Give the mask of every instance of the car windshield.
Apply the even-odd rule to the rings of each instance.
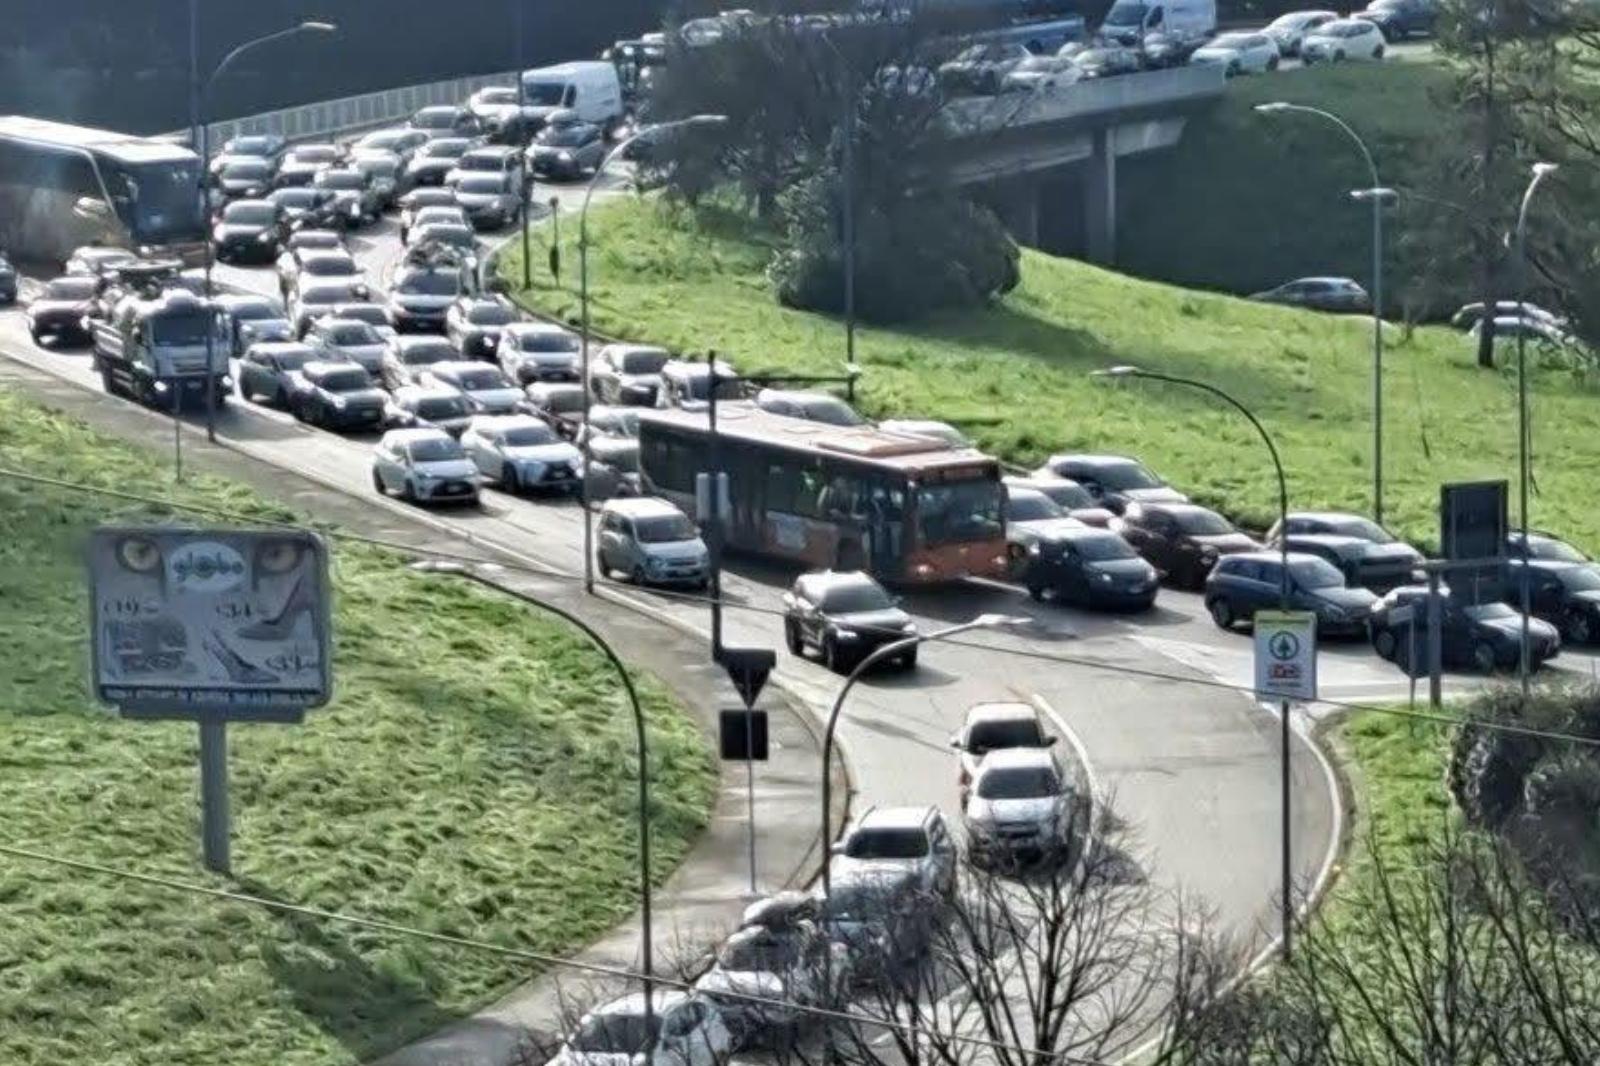
[[[1135,558],[1138,554],[1122,537],[1114,533],[1105,533],[1101,535],[1075,537],[1071,542],[1084,560],[1092,562],[1114,561]]]
[[[292,150],[290,155],[293,160],[305,163],[329,163],[338,159],[338,149],[331,145],[308,145],[298,147]]]
[[[590,1016],[571,1037],[570,1044],[574,1051],[594,1054],[629,1055],[641,1054],[653,1047],[660,1030],[661,1015],[653,1012],[648,1020],[640,1014],[608,1013]]]
[[[591,426],[606,433],[634,438],[638,435],[639,417],[635,411],[615,411],[607,412],[596,418],[591,408],[590,419]]]
[[[308,363],[322,357],[319,354],[309,349],[296,349],[277,353],[275,358],[279,367],[284,370],[298,370]]]
[[[1126,3],[1118,2],[1113,5],[1104,20],[1104,25],[1114,27],[1137,26],[1143,22],[1147,11],[1146,5],[1142,3]]]
[[[1011,522],[1023,522],[1059,518],[1064,514],[1059,506],[1041,493],[1025,492],[1014,492],[1008,498],[1006,509],[1006,521]]]
[[[735,972],[758,972],[784,974],[798,967],[802,960],[798,937],[758,936],[739,936],[725,944],[718,953],[718,963],[725,970]]]
[[[428,419],[442,419],[463,417],[468,414],[469,408],[465,399],[458,396],[435,396],[422,398],[414,402],[413,409],[418,416]]]
[[[657,374],[669,359],[668,353],[661,351],[643,350],[626,352],[621,357],[618,364],[619,371],[626,374]]]
[[[1200,509],[1173,512],[1172,517],[1179,530],[1185,534],[1193,536],[1212,536],[1228,534],[1235,531],[1229,522],[1216,513]]]
[[[213,321],[212,316],[202,311],[188,311],[180,313],[161,314],[149,320],[148,326],[151,340],[155,345],[200,345],[206,343],[208,323]]]
[[[924,857],[929,851],[927,837],[921,828],[878,828],[858,831],[851,836],[845,847],[845,855],[857,859],[914,859]]]
[[[396,282],[393,290],[399,293],[435,296],[453,296],[459,294],[461,287],[461,279],[457,273],[428,271],[405,276]]]
[[[1369,520],[1358,517],[1342,518],[1331,524],[1336,532],[1342,535],[1353,537],[1379,544],[1395,543],[1395,538],[1380,526]]]
[[[1086,489],[1073,483],[1042,485],[1038,490],[1051,499],[1063,509],[1084,509],[1099,506]]]
[[[1559,579],[1568,591],[1579,592],[1600,591],[1600,568],[1585,565],[1563,568],[1556,573]]]
[[[553,430],[543,425],[525,425],[507,429],[502,436],[502,442],[508,447],[532,447],[555,443],[559,440]]]
[[[370,380],[365,372],[358,367],[333,371],[322,376],[319,383],[324,389],[334,392],[344,392],[365,389],[370,386]]]
[[[1510,606],[1502,602],[1495,602],[1483,604],[1465,606],[1461,609],[1466,616],[1478,621],[1485,621],[1515,618],[1518,614]]]
[[[1061,786],[1058,776],[1053,769],[1046,767],[1007,767],[992,769],[980,776],[976,790],[979,797],[985,799],[1013,800],[1047,798],[1060,794]]]
[[[276,210],[273,205],[264,203],[236,203],[228,206],[224,211],[223,220],[228,223],[265,226],[275,222]]]
[[[1352,21],[1339,24],[1328,28],[1328,32],[1337,37],[1352,37],[1366,35],[1370,30],[1370,25],[1359,21]]]
[[[369,324],[362,322],[352,322],[331,327],[326,335],[330,343],[337,345],[374,345],[382,343],[382,338]]]
[[[368,174],[392,179],[399,171],[399,160],[392,157],[367,158],[361,162],[360,167],[362,171]]]
[[[524,100],[527,105],[539,107],[556,107],[561,105],[566,87],[565,82],[553,81],[524,81]]]
[[[469,142],[460,139],[437,140],[424,147],[423,154],[436,158],[457,159],[470,148]]]
[[[345,190],[355,190],[363,188],[365,184],[365,176],[359,171],[323,171],[316,176],[315,183],[318,187]]]
[[[357,143],[357,147],[389,150],[401,143],[406,134],[401,130],[386,130],[370,133],[362,137]]]
[[[418,234],[419,240],[436,241],[458,247],[471,248],[475,242],[474,232],[466,226],[451,224],[431,224]]]
[[[1291,578],[1296,586],[1305,589],[1341,588],[1345,586],[1344,576],[1339,569],[1322,559],[1305,559],[1291,562],[1290,567]]]
[[[634,520],[634,526],[637,540],[643,543],[665,543],[692,540],[697,534],[694,525],[686,516],[678,514],[642,517]]]
[[[1583,554],[1566,543],[1550,538],[1529,537],[1529,555],[1535,559],[1575,562],[1588,562]],[[1514,556],[1520,555],[1521,543],[1521,534],[1513,534],[1510,550]]]
[[[355,275],[359,271],[352,257],[338,255],[320,255],[305,258],[300,265],[306,274],[322,277]]]
[[[1096,470],[1094,477],[1106,488],[1115,491],[1160,488],[1164,483],[1140,463],[1131,460],[1107,464]]]
[[[347,318],[364,322],[376,328],[382,328],[387,327],[388,323],[383,309],[377,305],[364,303],[345,306],[337,309],[337,317]]]
[[[454,359],[457,352],[446,342],[407,346],[401,350],[400,360],[408,366],[425,366]]]
[[[302,249],[338,249],[342,244],[342,239],[338,234],[327,230],[301,230],[292,236],[289,243],[291,248]]]
[[[258,180],[267,178],[271,172],[271,168],[267,163],[259,161],[242,161],[226,164],[222,171],[222,177],[226,180]]]
[[[231,139],[225,146],[225,151],[231,154],[264,156],[270,153],[275,146],[271,138],[245,136]]]
[[[458,117],[458,112],[453,108],[425,108],[414,115],[411,121],[413,126],[424,129],[448,129],[454,126]]]
[[[1003,531],[1002,504],[1002,486],[996,479],[976,479],[923,486],[918,492],[916,505],[918,525],[922,542],[929,546],[948,543],[998,537]]]
[[[893,608],[894,603],[885,590],[876,584],[863,581],[837,585],[827,589],[822,595],[821,606],[824,611],[843,614],[887,610]]]
[[[462,389],[469,392],[503,388],[508,387],[508,383],[498,371],[490,368],[466,369],[456,374],[456,380]]]
[[[581,388],[550,390],[536,395],[536,399],[545,410],[555,413],[571,413],[581,409],[584,402],[584,395]]]
[[[308,209],[318,204],[322,198],[321,194],[316,190],[303,187],[291,187],[278,190],[273,193],[272,198],[285,208],[296,209]]]
[[[310,305],[330,304],[353,299],[354,295],[351,285],[337,285],[311,287],[301,290],[300,299],[302,303]]]
[[[519,334],[517,344],[519,350],[527,352],[543,353],[564,352],[575,352],[579,350],[580,344],[577,336],[563,332],[549,331],[530,331]]]
[[[51,280],[47,287],[46,298],[62,300],[82,300],[91,298],[95,295],[97,287],[96,278],[86,277],[62,277]]]
[[[598,128],[585,124],[574,124],[561,126],[548,127],[537,136],[536,143],[548,147],[576,147],[584,145],[598,137]]]
[[[407,446],[407,453],[412,460],[418,462],[432,462],[464,459],[464,453],[461,446],[455,439],[446,437],[431,437],[412,441]]]
[[[462,176],[457,186],[460,191],[468,193],[499,193],[506,190],[506,180],[497,173],[469,173]]]
[[[466,316],[470,323],[476,325],[487,325],[491,326],[508,324],[516,319],[513,310],[505,305],[494,303],[472,305],[469,309]]]
[[[234,304],[229,310],[231,317],[237,321],[255,321],[282,318],[282,310],[264,301],[259,302],[245,302]]]
[[[1041,747],[1043,739],[1037,721],[1030,717],[976,722],[970,727],[965,747],[971,754],[982,756],[992,750]]]

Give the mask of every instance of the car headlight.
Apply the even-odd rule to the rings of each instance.
[[[665,568],[667,564],[665,559],[658,557],[650,557],[647,561],[647,569],[654,571],[658,571]]]
[[[557,157],[561,163],[572,163],[573,157],[571,153],[567,151],[560,151]]]
[[[334,408],[339,409],[344,409],[347,405],[347,401],[344,397],[335,395],[331,398],[331,402]]]
[[[492,348],[497,346],[497,338],[490,336],[486,336],[481,339],[484,346]]]
[[[856,631],[844,628],[836,628],[834,631],[834,638],[845,641],[853,641],[858,639],[859,635]]]
[[[1104,571],[1098,571],[1096,574],[1096,580],[1105,584],[1110,584],[1114,582],[1114,578],[1112,574]]]
[[[1216,562],[1218,555],[1217,551],[1213,548],[1206,547],[1202,551],[1200,557],[1202,561],[1209,564]]]
[[[907,621],[901,626],[901,632],[907,635],[915,635],[917,632],[917,627],[915,623],[911,621]]]

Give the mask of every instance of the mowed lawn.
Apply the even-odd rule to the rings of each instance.
[[[1177,486],[1252,526],[1267,526],[1276,507],[1276,486],[1265,450],[1243,418],[1197,391],[1151,383],[1091,380],[1089,371],[1122,363],[1202,379],[1230,391],[1258,413],[1278,442],[1287,468],[1292,506],[1371,509],[1371,321],[1283,309],[1134,279],[1085,264],[1024,251],[1021,286],[991,309],[947,313],[901,328],[863,328],[858,335],[861,405],[870,415],[919,415],[950,420],[1000,456],[1031,466],[1057,450],[1114,451],[1140,456]],[[764,274],[770,251],[744,215],[714,207],[691,213],[646,196],[596,208],[591,218],[591,314],[597,330],[696,354],[714,348],[744,370],[838,372],[844,360],[842,321],[779,307]],[[1439,484],[1448,481],[1516,476],[1515,377],[1511,370],[1481,371],[1465,338],[1448,330],[1390,328],[1385,370],[1387,520],[1405,535],[1427,545],[1436,542]],[[1533,374],[1534,522],[1600,551],[1600,390],[1564,370]],[[561,226],[563,273],[558,287],[546,268],[548,228],[535,231],[535,286],[519,298],[535,309],[577,319],[576,225]],[[515,244],[504,264],[506,278],[521,280]]]
[[[579,636],[515,602],[460,581],[414,574],[393,554],[335,542],[337,698],[301,726],[237,726],[230,730],[235,877],[210,877],[198,867],[196,731],[192,725],[121,722],[90,703],[82,543],[97,523],[199,518],[0,478],[0,841],[10,845],[543,952],[572,952],[632,912],[636,894],[633,728],[612,669]],[[0,856],[0,1061],[9,1066],[218,1066],[330,1066],[365,1062],[480,1005],[531,975],[529,966],[491,955]],[[0,391],[0,466],[283,519],[292,516],[237,485],[196,477],[177,485],[155,458]],[[656,876],[665,877],[707,821],[716,775],[702,736],[657,683],[641,678],[651,720]]]

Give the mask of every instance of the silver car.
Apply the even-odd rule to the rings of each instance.
[[[306,343],[323,352],[336,354],[356,363],[376,378],[381,372],[386,347],[385,338],[367,323],[353,319],[327,317],[318,319],[311,323],[303,338]]]
[[[610,499],[601,508],[596,563],[602,576],[608,576],[614,571],[624,573],[633,583],[654,585],[689,584],[703,589],[708,583],[709,561],[707,549],[692,522],[670,502],[657,498]]]
[[[1064,854],[1083,827],[1075,824],[1081,799],[1077,788],[1048,749],[1036,747],[994,749],[979,761],[963,810],[970,859],[980,865],[1013,868],[1028,862],[1048,861]]]
[[[510,378],[522,385],[543,381],[578,381],[581,341],[577,335],[559,326],[543,322],[517,322],[500,328],[496,350],[501,367]]]
[[[446,339],[433,335],[395,335],[388,339],[379,377],[384,387],[393,390],[418,383],[427,369],[435,364],[459,361],[458,353]]]
[[[524,394],[507,380],[496,367],[479,362],[458,362],[434,363],[420,376],[420,383],[438,385],[456,390],[466,397],[476,414],[510,414],[524,411],[526,402]]]
[[[569,442],[561,440],[545,422],[530,415],[475,416],[461,437],[463,448],[478,470],[505,491],[514,493],[524,489],[575,492],[580,487],[584,464],[579,450]]]
[[[455,390],[416,385],[407,385],[393,391],[385,411],[385,424],[392,428],[431,427],[442,429],[458,438],[472,421],[473,414],[465,398]]]
[[[467,458],[459,443],[445,431],[437,428],[390,429],[375,448],[373,471],[373,486],[381,495],[395,492],[409,502],[456,502],[477,503],[479,498],[476,468]]]

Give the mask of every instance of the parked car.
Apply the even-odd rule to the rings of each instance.
[[[1366,8],[1354,12],[1350,18],[1373,22],[1387,41],[1402,40],[1416,34],[1431,34],[1438,15],[1437,4],[1432,0],[1370,0]]]
[[[831,874],[837,878],[907,873],[914,874],[920,889],[930,901],[935,898],[947,900],[953,897],[957,883],[957,858],[956,846],[943,816],[937,807],[869,808],[860,815],[831,850]]]
[[[1474,605],[1457,601],[1446,588],[1440,595],[1441,658],[1444,666],[1464,666],[1487,672],[1517,665],[1520,660],[1522,615],[1504,602],[1493,601]],[[1381,657],[1414,674],[1426,673],[1430,645],[1429,594],[1425,586],[1403,586],[1389,591],[1373,609],[1369,630],[1373,647]],[[1555,627],[1537,618],[1529,618],[1530,667],[1536,668],[1560,653],[1560,636]]]
[[[1292,551],[1289,556],[1288,606],[1293,610],[1315,613],[1318,635],[1365,636],[1368,620],[1379,597],[1367,588],[1347,586],[1343,572],[1318,556]],[[1230,554],[1219,559],[1205,583],[1205,606],[1218,627],[1229,631],[1241,622],[1251,623],[1259,610],[1278,610],[1282,601],[1283,562],[1280,552],[1266,551]]]
[[[528,410],[554,428],[558,434],[568,439],[575,439],[580,432],[582,415],[586,400],[583,387],[577,383],[537,382],[526,387],[525,396]]]
[[[385,425],[391,428],[435,428],[443,430],[453,437],[461,437],[475,416],[465,397],[455,390],[437,386],[417,385],[403,385],[392,390],[385,414]]]
[[[1083,820],[1088,799],[1047,748],[1003,748],[986,754],[977,765],[962,811],[970,861],[981,867],[1015,870],[1029,864],[1053,862],[1067,855],[1086,828]]]
[[[911,618],[871,576],[859,571],[820,571],[800,575],[783,597],[785,642],[790,653],[798,656],[813,648],[831,670],[844,674],[881,646],[917,635],[917,627]],[[917,644],[911,644],[896,657],[905,670],[917,666]]]
[[[1056,744],[1056,737],[1046,732],[1033,705],[1021,702],[983,702],[969,707],[960,730],[950,738],[950,746],[958,752],[958,785],[963,806],[973,777],[981,760],[992,751],[1021,748],[1040,749]]]
[[[1044,472],[1028,476],[1008,476],[1003,479],[1008,491],[1015,489],[1026,489],[1041,493],[1051,500],[1070,517],[1086,525],[1105,528],[1115,516],[1108,508],[1102,507],[1088,491],[1076,482]]]
[[[214,304],[227,320],[231,355],[239,357],[254,344],[269,341],[288,341],[293,339],[293,330],[285,315],[285,311],[281,303],[271,297],[245,293],[225,293],[215,297]]]
[[[1075,481],[1088,491],[1095,500],[1115,514],[1121,514],[1130,503],[1187,503],[1188,498],[1168,485],[1136,459],[1111,455],[1059,454],[1051,457],[1034,476],[1051,476]]]
[[[1492,323],[1492,341],[1514,343],[1521,337],[1536,347],[1562,348],[1571,347],[1577,343],[1573,335],[1542,317],[1509,315],[1499,315],[1490,320],[1480,318],[1466,332],[1474,348],[1487,320]]]
[[[462,359],[494,359],[502,328],[517,321],[517,310],[505,300],[498,297],[467,294],[459,297],[450,305],[445,314],[445,337]]]
[[[383,386],[391,390],[419,383],[426,370],[435,364],[459,361],[459,354],[446,339],[433,335],[395,335],[387,339],[380,375]]]
[[[730,1027],[736,1048],[798,1038],[798,1031],[808,1019],[805,1008],[835,1009],[842,1004],[849,977],[849,950],[842,944],[830,942],[812,922],[803,921],[776,928],[757,926],[734,932],[717,951],[713,966],[694,983],[694,991],[716,1003]]]
[[[325,167],[338,164],[343,160],[343,150],[337,145],[330,143],[303,143],[291,147],[282,159],[275,177],[275,183],[278,188],[310,185],[318,172]]]
[[[1008,554],[1012,576],[1019,576],[1027,561],[1030,549],[1040,541],[1054,539],[1072,530],[1084,528],[1081,523],[1067,516],[1066,512],[1041,492],[1027,488],[1007,486],[1004,512]]]
[[[515,177],[487,173],[465,172],[453,186],[456,199],[471,226],[481,230],[498,230],[513,222],[518,218],[522,203],[521,186]]]
[[[334,353],[347,361],[354,362],[376,379],[381,373],[386,346],[386,339],[365,322],[328,316],[312,322],[303,337],[304,342],[323,353]]]
[[[1274,37],[1264,32],[1246,31],[1220,33],[1196,50],[1189,58],[1189,64],[1222,66],[1226,77],[1275,71],[1281,62],[1278,46]]]
[[[1331,62],[1381,60],[1386,52],[1385,38],[1374,22],[1358,18],[1351,18],[1327,23],[1307,33],[1301,43],[1301,60],[1307,66],[1320,62]]]
[[[1371,310],[1371,301],[1366,291],[1353,279],[1334,277],[1306,277],[1287,282],[1274,288],[1251,294],[1250,299],[1259,301],[1330,312],[1363,312]]]
[[[275,187],[276,165],[267,159],[245,157],[229,159],[212,172],[212,185],[223,201],[262,198]]]
[[[634,993],[604,1004],[583,1015],[548,1066],[726,1066],[733,1048],[733,1039],[717,1008],[700,996],[658,989],[652,991],[649,1010],[646,1006],[645,993]]]
[[[756,407],[767,412],[842,427],[865,425],[867,421],[842,399],[827,393],[763,388],[755,396]]]
[[[470,138],[449,136],[431,140],[416,150],[406,166],[402,182],[412,187],[423,186],[441,186],[446,176],[455,166],[459,158],[476,143]]]
[[[688,584],[698,588],[705,588],[709,579],[709,557],[707,549],[692,521],[668,501],[652,497],[607,500],[601,507],[596,550],[596,567],[601,576],[608,577],[614,572],[621,573],[635,584],[646,585]]]
[[[482,131],[481,125],[476,116],[466,109],[452,105],[435,105],[422,108],[414,113],[408,121],[409,127],[424,133],[431,139],[465,137],[477,137]]]
[[[371,155],[392,155],[401,161],[402,170],[419,148],[429,142],[428,132],[404,126],[395,126],[372,131],[359,138],[350,146],[353,159]]]
[[[397,493],[406,501],[416,503],[478,503],[480,494],[475,469],[454,437],[439,428],[425,427],[388,430],[375,448],[372,477],[375,490],[381,495]]]
[[[1277,17],[1264,28],[1263,32],[1272,37],[1277,44],[1281,55],[1287,57],[1299,56],[1303,39],[1310,32],[1339,18],[1337,13],[1324,10],[1305,10],[1289,12]]]
[[[0,305],[10,305],[17,300],[19,292],[18,274],[15,267],[4,253],[0,250]]]
[[[382,425],[388,398],[363,368],[347,361],[308,361],[299,368],[284,375],[287,388],[286,405],[297,420],[327,429],[377,429]]]
[[[1600,640],[1600,567],[1592,562],[1550,558],[1532,554],[1525,564],[1520,555],[1520,538],[1516,537],[1516,545],[1508,556],[1507,600],[1520,607],[1522,600],[1522,575],[1525,567],[1530,579],[1529,595],[1532,614],[1558,629],[1566,642],[1576,645],[1590,644]],[[1530,547],[1535,543],[1535,536],[1529,535]]]
[[[233,263],[271,263],[278,253],[279,242],[286,229],[281,208],[267,200],[240,199],[227,204],[212,229],[211,239],[217,261]]]
[[[1067,602],[1090,607],[1130,610],[1146,610],[1154,604],[1160,585],[1160,572],[1137,552],[1123,537],[1111,530],[1080,525],[1077,529],[1066,530],[1032,544],[1019,576],[1034,600],[1043,600],[1047,595],[1059,602]]]
[[[584,467],[583,458],[576,446],[559,438],[547,423],[531,415],[475,416],[462,435],[463,447],[479,471],[506,492],[515,493],[523,490],[577,492],[581,486]]]
[[[451,220],[465,224],[465,216],[456,201],[454,190],[436,186],[425,186],[407,191],[397,201],[400,207],[399,226],[402,243],[408,243],[408,235],[420,212],[429,208],[453,208],[455,213]]]
[[[639,444],[636,439],[595,435],[584,443],[584,477],[589,501],[605,500],[617,497],[639,496],[645,494],[640,469]]]
[[[47,338],[57,345],[86,345],[90,339],[88,320],[100,289],[100,283],[96,276],[87,274],[67,274],[48,281],[41,293],[29,301],[24,312],[30,336],[35,344],[42,346]]]
[[[283,213],[284,224],[291,231],[299,229],[341,229],[345,221],[337,216],[332,191],[305,186],[278,187],[265,197],[279,206]]]
[[[383,198],[369,174],[358,166],[327,166],[317,172],[311,187],[331,193],[334,213],[347,226],[363,225],[376,220],[382,212]]]
[[[535,137],[527,150],[529,168],[536,175],[552,180],[575,180],[597,170],[610,150],[602,127],[574,118],[551,119]]]
[[[458,391],[465,396],[476,414],[509,414],[524,411],[524,395],[493,366],[479,362],[459,361],[432,364],[422,373],[420,383],[438,385]]]
[[[1142,556],[1180,587],[1200,589],[1218,559],[1224,555],[1261,549],[1260,543],[1235,529],[1225,518],[1213,511],[1193,504],[1143,503],[1130,507],[1113,526]]]
[[[1381,526],[1359,515],[1337,512],[1291,512],[1287,517],[1287,541],[1291,551],[1316,555],[1339,569],[1348,584],[1368,588],[1380,593],[1397,586],[1418,581],[1424,560],[1420,552],[1396,538]],[[1282,521],[1273,524],[1267,535],[1267,545],[1275,547],[1280,544]]]
[[[523,385],[544,381],[578,382],[580,374],[580,340],[577,335],[559,326],[544,322],[516,322],[500,327],[493,349],[502,369],[508,377]]]
[[[403,263],[390,280],[385,309],[389,322],[397,332],[420,331],[444,333],[449,308],[466,293],[468,285],[467,273],[455,256],[444,256],[435,261]]]
[[[251,345],[240,358],[238,370],[238,388],[240,396],[247,400],[262,402],[278,407],[287,407],[294,375],[323,354],[305,344],[294,341],[263,341]]]
[[[878,422],[879,431],[897,433],[930,439],[949,448],[960,449],[972,447],[972,442],[954,426],[942,421],[922,419],[895,419]]]
[[[654,406],[660,385],[660,370],[671,357],[665,349],[653,346],[626,344],[606,344],[591,359],[589,385],[596,402],[640,406]]]
[[[343,249],[292,247],[278,257],[276,267],[280,294],[287,298],[294,295],[302,275],[322,281],[339,281],[360,282],[364,276],[362,269],[349,252]]]
[[[1568,324],[1568,320],[1536,304],[1510,300],[1501,300],[1494,303],[1494,317],[1508,317],[1534,319],[1539,320],[1559,329],[1564,329]],[[1484,316],[1485,303],[1480,302],[1464,304],[1452,315],[1451,324],[1459,329],[1470,331]]]

